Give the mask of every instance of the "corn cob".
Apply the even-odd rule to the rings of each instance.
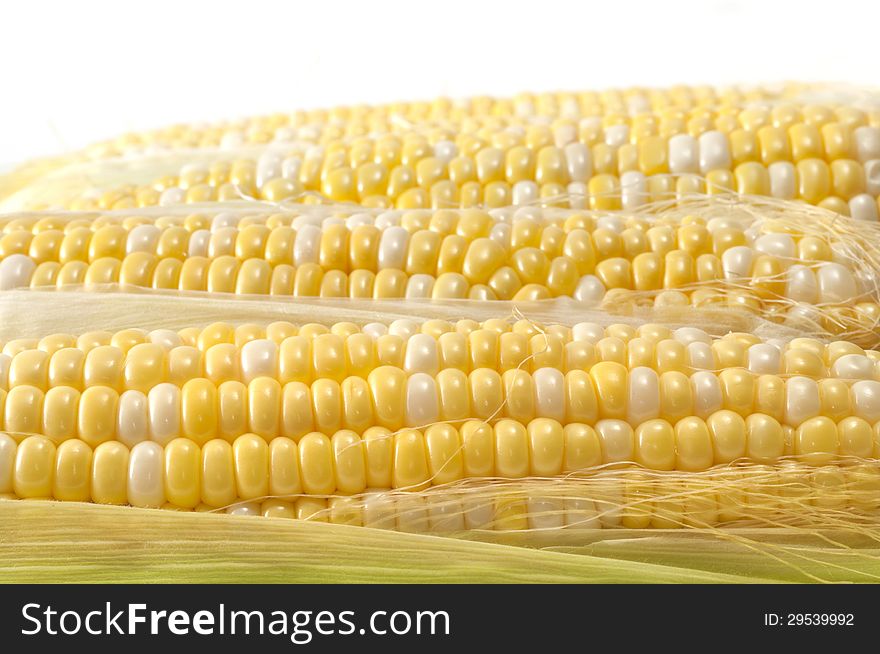
[[[818,506],[862,506],[866,493],[857,490],[880,475],[860,460],[880,457],[880,384],[875,353],[846,342],[824,343],[806,337],[775,344],[741,332],[714,339],[698,328],[587,324],[541,328],[527,321],[402,321],[387,325],[272,323],[266,326],[214,324],[202,329],[102,332],[8,341],[3,348],[4,434],[0,440],[0,492],[14,496],[185,509],[319,519],[409,530],[475,528],[515,529],[560,526],[669,526],[741,519],[746,503],[751,520],[779,505],[779,491],[793,478]],[[766,480],[728,500],[718,500],[721,489],[739,474]],[[232,377],[223,381],[199,376],[218,348]],[[371,352],[352,369],[352,350]],[[381,361],[384,338],[393,361]],[[556,478],[548,487],[534,481]]]
[[[428,125],[436,129],[448,128],[457,132],[466,121],[477,120],[496,124],[509,119],[556,119],[577,120],[586,117],[602,117],[600,125],[627,124],[632,117],[644,113],[656,113],[671,126],[694,121],[693,129],[715,112],[736,118],[741,114],[744,125],[753,125],[769,112],[773,123],[789,123],[801,115],[796,106],[803,105],[803,97],[817,90],[828,91],[822,87],[791,83],[782,88],[725,88],[675,86],[667,89],[611,89],[601,92],[591,91],[532,94],[526,93],[507,98],[476,97],[465,99],[438,98],[432,101],[402,102],[380,105],[341,106],[328,109],[304,110],[202,125],[180,124],[145,132],[125,134],[88,148],[84,155],[92,159],[149,154],[177,149],[212,148],[234,149],[243,146],[296,140],[317,142],[376,133],[405,133],[417,125]],[[864,121],[872,125],[880,124],[880,116],[873,108],[860,113],[841,101],[829,105],[811,104],[804,107],[803,119],[814,124],[837,120],[849,124]]]
[[[757,202],[722,205],[696,200],[682,207],[664,207],[654,214],[609,214],[532,208],[508,212],[424,210],[406,212],[271,214],[244,215],[234,212],[164,216],[152,222],[148,216],[103,216],[66,221],[54,216],[11,217],[5,222],[0,243],[0,288],[116,284],[176,290],[327,297],[435,299],[534,300],[569,296],[587,305],[729,306],[761,313],[779,321],[810,319],[826,331],[871,339],[877,317],[875,254],[864,227],[823,212],[806,212],[799,218],[791,208]]]
[[[777,103],[767,94],[765,104],[735,105],[730,96],[714,102],[706,92],[696,104],[685,96],[668,103],[660,92],[651,100],[636,90],[625,103],[610,97],[605,103],[563,96],[561,101],[544,98],[536,111],[533,98],[520,97],[512,110],[504,100],[471,116],[466,108],[453,111],[441,101],[430,117],[418,109],[409,117],[405,108],[382,108],[330,112],[330,119],[295,117],[298,128],[286,125],[283,117],[270,118],[273,144],[262,153],[236,155],[234,147],[245,142],[239,131],[215,128],[203,147],[230,146],[229,155],[202,153],[194,161],[151,181],[134,174],[131,183],[104,190],[91,189],[68,206],[75,209],[124,209],[139,206],[239,199],[242,195],[276,202],[314,192],[331,201],[350,201],[373,207],[423,208],[522,205],[542,200],[581,203],[587,198],[592,209],[633,208],[651,199],[726,189],[787,199],[797,198],[854,217],[876,220],[880,173],[880,115],[849,105],[823,106],[800,103]],[[127,156],[138,156],[132,145],[139,141],[165,142],[163,135],[128,136]],[[96,148],[94,156],[101,157],[115,152],[113,146]],[[177,125],[170,133],[193,131]],[[265,131],[255,141],[268,140]]]
[[[432,146],[423,135],[400,139],[388,137],[374,143],[366,139],[283,155],[276,147],[256,159],[238,158],[201,166],[190,164],[149,184],[110,189],[96,198],[71,202],[70,209],[127,209],[143,206],[237,200],[245,196],[275,202],[300,198],[308,201],[312,191],[332,202],[356,202],[365,206],[401,209],[525,205],[541,202],[596,209],[633,209],[648,202],[699,193],[728,191],[800,200],[861,219],[878,221],[877,197],[880,193],[880,127],[798,123],[788,128],[759,123],[751,130],[739,128],[727,134],[713,129],[696,135],[686,134],[631,136],[628,125],[615,125],[605,130],[601,142],[564,141],[574,127],[562,124],[555,133],[547,126],[532,127],[519,136],[506,127],[488,140],[475,141],[463,155],[456,144],[445,139]]]
[[[813,89],[793,85],[781,92],[769,91],[715,93],[710,88],[523,96],[510,100],[481,99],[338,109],[276,116],[209,128],[178,126],[144,135],[127,135],[113,143],[100,144],[79,158],[98,160],[123,153],[130,158],[178,147],[221,148],[219,153],[204,148],[187,154],[195,163],[169,168],[157,179],[143,179],[143,173],[132,174],[129,184],[88,190],[67,205],[74,209],[124,209],[139,206],[238,199],[244,195],[274,202],[315,192],[332,201],[354,201],[370,207],[493,207],[584,197],[596,209],[632,208],[652,198],[728,189],[789,199],[797,198],[855,217],[876,220],[880,173],[880,115],[865,98],[842,98],[840,103],[826,106],[799,102],[796,95]],[[236,148],[272,141],[270,145],[237,153]]]

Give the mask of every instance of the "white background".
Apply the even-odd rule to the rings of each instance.
[[[0,12],[0,164],[66,151],[126,131],[173,123],[339,104],[562,89],[597,89],[630,85],[659,86],[675,83],[749,83],[790,79],[877,84],[880,65],[880,3],[870,0],[606,0],[598,3],[555,0],[474,0],[392,1],[150,0],[146,2],[79,0],[72,2],[6,0]]]

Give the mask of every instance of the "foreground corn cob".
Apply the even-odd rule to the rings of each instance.
[[[827,487],[837,488],[819,505],[852,506],[867,501],[860,489],[880,475],[866,460],[880,456],[880,378],[876,354],[846,342],[824,344],[810,338],[775,344],[741,332],[715,339],[697,328],[583,324],[542,328],[527,321],[435,321],[300,326],[278,321],[267,326],[214,324],[202,329],[104,332],[8,341],[2,355],[4,436],[0,437],[0,492],[23,498],[49,498],[141,506],[257,513],[409,529],[536,528],[559,526],[641,526],[737,519],[735,507],[719,510],[717,502],[758,504],[794,479],[811,497]],[[731,489],[735,499],[720,500],[720,482],[741,474],[761,482]]]

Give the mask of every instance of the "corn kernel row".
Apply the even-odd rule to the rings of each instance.
[[[633,427],[661,417],[673,424],[689,416],[705,417],[722,409],[747,417],[757,410],[794,429],[816,417],[855,417],[872,424],[880,419],[880,381],[872,379],[851,380],[758,374],[737,368],[688,374],[679,370],[658,371],[641,365],[630,370],[615,361],[602,361],[585,370],[577,369],[564,373],[556,368],[540,368],[533,372],[479,368],[468,374],[451,367],[433,376],[419,371],[408,376],[402,369],[382,365],[363,377],[347,377],[341,382],[325,378],[309,383],[294,381],[282,384],[272,377],[257,377],[246,383],[230,380],[217,384],[206,378],[193,378],[180,387],[164,381],[147,389],[122,391],[96,384],[81,392],[69,386],[56,386],[46,391],[24,383],[0,392],[3,430],[15,434],[40,433],[58,441],[77,437],[93,446],[115,438],[130,445],[147,439],[164,444],[181,435],[201,443],[218,436],[231,440],[250,431],[269,441],[279,435],[296,439],[315,429],[329,434],[343,428],[362,433],[376,424],[394,430],[431,424],[438,421],[490,420],[508,417],[525,423],[536,417],[591,424],[607,419],[627,421]]]
[[[357,494],[373,489],[418,490],[468,479],[548,477],[587,471],[603,465],[635,463],[649,470],[695,472],[744,460],[767,464],[792,455],[811,466],[825,465],[840,456],[863,459],[878,456],[880,428],[853,416],[837,422],[826,416],[811,417],[794,430],[785,428],[771,416],[755,412],[745,419],[730,410],[720,410],[703,419],[692,415],[673,424],[661,419],[646,420],[634,429],[624,421],[606,418],[594,426],[537,418],[526,424],[506,418],[493,425],[471,420],[458,427],[441,422],[424,430],[406,429],[396,433],[374,426],[361,437],[351,430],[339,430],[331,435],[312,431],[296,441],[282,436],[268,441],[255,434],[243,434],[231,442],[216,438],[201,443],[185,438],[174,438],[163,445],[147,440],[128,446],[114,440],[94,445],[75,438],[56,443],[44,436],[32,435],[18,442],[7,435],[0,435],[0,493],[13,493],[20,498],[50,498],[159,508],[167,503],[184,508],[227,506],[236,502],[275,496]]]
[[[468,373],[484,367],[502,373],[516,369],[533,373],[544,367],[563,371],[588,370],[598,362],[616,362],[629,368],[648,367],[660,373],[739,368],[758,374],[848,379],[880,379],[880,354],[843,340],[826,344],[809,338],[767,342],[751,334],[731,333],[718,339],[697,328],[687,327],[673,330],[663,325],[646,323],[637,328],[623,324],[603,326],[593,323],[578,323],[571,328],[554,324],[543,328],[527,320],[448,321],[432,320],[421,323],[404,319],[390,323],[368,323],[362,327],[341,321],[329,327],[315,322],[300,326],[281,321],[267,325],[247,324],[236,327],[224,322],[177,331],[127,329],[116,332],[88,332],[78,337],[61,333],[38,339],[13,339],[0,348],[0,389],[5,390],[24,384],[46,390],[62,385],[78,390],[95,386],[146,392],[164,381],[180,386],[193,379],[204,377],[218,385],[226,380],[248,382],[265,375],[283,384],[294,381],[308,384],[320,378],[340,382],[351,376],[366,378],[379,366],[398,368],[406,374],[425,373],[433,376],[446,368]]]
[[[600,361],[614,361],[630,367],[647,366],[662,372],[676,370],[688,372],[740,367],[755,373],[867,379],[877,378],[878,353],[841,340],[826,344],[808,337],[769,343],[752,334],[730,333],[718,339],[697,328],[687,327],[673,330],[663,325],[646,323],[637,328],[621,323],[604,328],[597,323],[578,323],[571,328],[554,324],[543,328],[528,320],[447,321],[431,319],[420,324],[403,318],[389,324],[337,322],[330,327],[315,322],[299,326],[283,321],[263,325],[215,323],[203,328],[186,328],[179,331],[126,329],[116,332],[88,332],[78,336],[60,333],[37,339],[13,339],[0,348],[0,390],[26,383],[42,389],[63,385],[79,389],[101,384],[121,390],[146,390],[167,380],[180,386],[191,378],[205,376],[218,383],[229,379],[247,382],[258,376],[271,376],[283,383],[328,378],[339,381],[349,376],[367,377],[377,366],[394,366],[409,374],[454,368],[467,373],[479,368],[534,371],[545,366],[563,370],[586,369]]]

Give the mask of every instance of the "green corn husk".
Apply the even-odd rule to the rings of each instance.
[[[74,503],[0,500],[0,580],[7,583],[566,583],[686,583],[871,582],[880,578],[880,547],[876,532],[857,539],[849,537],[829,546],[829,534],[795,535],[784,529],[712,531],[598,530],[569,539],[557,535],[540,538],[486,532],[470,533],[466,539],[404,533],[325,523],[151,510]]]

